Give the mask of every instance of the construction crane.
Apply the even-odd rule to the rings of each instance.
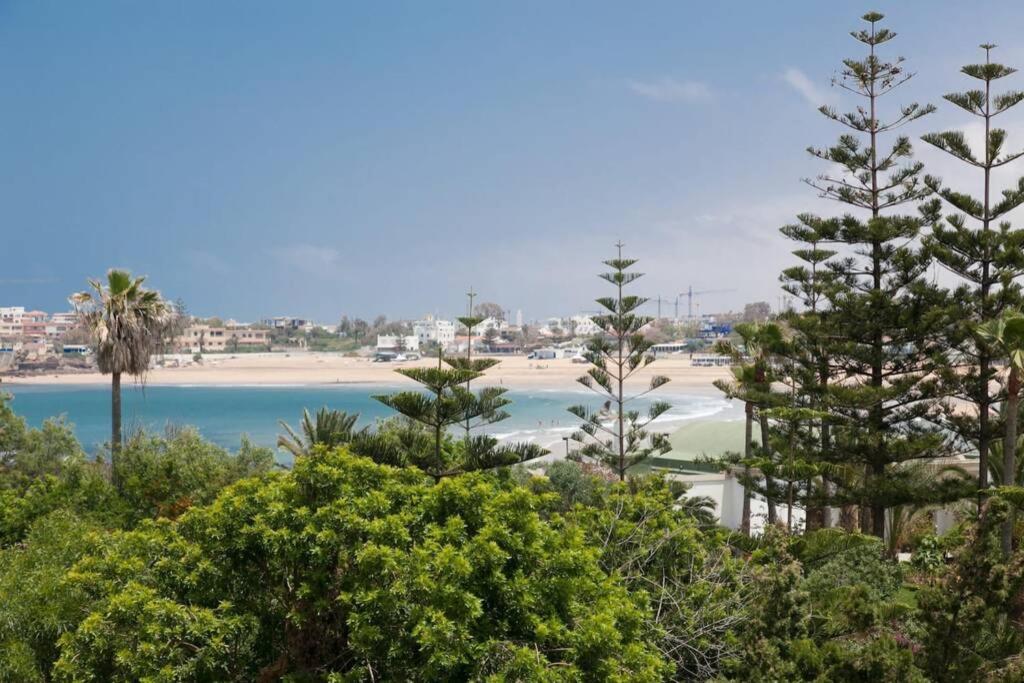
[[[658,320],[662,319],[662,303],[670,303],[670,299],[663,299],[659,294],[657,298],[652,300],[657,304],[657,318]],[[676,310],[678,313],[678,296],[676,302]]]
[[[693,320],[693,297],[706,294],[727,293],[737,291],[734,289],[724,289],[708,290],[694,291],[691,284],[687,291],[680,293],[676,300],[676,319],[680,318],[678,309],[679,297],[685,296],[687,299],[687,320]]]

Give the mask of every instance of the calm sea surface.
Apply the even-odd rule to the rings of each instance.
[[[225,387],[193,386],[151,386],[143,388],[132,386],[124,389],[123,418],[126,431],[139,427],[159,431],[170,425],[193,425],[206,438],[226,448],[236,449],[243,434],[259,445],[273,446],[281,429],[277,421],[282,419],[297,427],[304,407],[312,411],[322,406],[361,414],[360,425],[372,423],[375,419],[394,415],[392,411],[373,399],[371,395],[396,391],[394,386],[355,385],[274,387],[268,386]],[[26,386],[0,385],[0,390],[14,395],[13,409],[33,426],[38,426],[48,417],[64,415],[87,451],[93,452],[109,438],[109,386]],[[591,394],[559,391],[509,391],[511,418],[490,427],[490,432],[500,437],[551,445],[573,431],[579,421],[565,409],[574,404],[599,405]],[[670,401],[674,408],[660,420],[667,430],[673,421],[730,416],[736,408],[715,394],[697,395],[672,395],[659,392],[658,398]],[[642,410],[647,406],[638,400],[636,407]]]

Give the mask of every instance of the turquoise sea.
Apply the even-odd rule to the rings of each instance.
[[[197,427],[204,437],[226,448],[236,449],[243,434],[259,445],[273,446],[281,430],[278,421],[282,419],[297,427],[304,407],[313,411],[322,406],[361,414],[360,426],[394,413],[371,397],[375,394],[396,391],[396,386],[355,385],[279,386],[129,386],[124,389],[123,419],[126,432],[139,427],[160,432],[170,425]],[[109,438],[109,386],[56,385],[38,386],[0,384],[0,391],[13,394],[13,409],[33,426],[38,426],[48,417],[64,415],[87,451],[94,452]],[[597,407],[598,403],[590,393],[560,391],[509,391],[511,417],[489,428],[498,437],[539,443],[546,446],[557,443],[573,431],[579,420],[565,410],[568,406],[582,403]],[[658,398],[670,401],[674,408],[660,420],[664,429],[673,429],[672,422],[702,418],[727,417],[737,409],[716,395],[672,395],[660,393]],[[645,408],[643,401],[637,401],[637,409]]]

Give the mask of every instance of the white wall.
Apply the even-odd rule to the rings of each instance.
[[[672,479],[688,483],[692,486],[683,496],[707,496],[715,502],[715,511],[720,523],[727,528],[738,530],[741,526],[743,498],[743,488],[735,477],[726,473],[711,473],[713,474],[669,475]],[[751,533],[760,533],[767,524],[768,504],[761,498],[754,496],[751,501]],[[801,529],[804,524],[804,510],[794,507],[793,514],[793,529]],[[776,509],[779,523],[785,525],[787,521],[787,510],[785,504],[777,504]]]

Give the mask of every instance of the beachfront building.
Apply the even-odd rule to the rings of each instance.
[[[0,337],[10,338],[11,337],[20,337],[22,334],[22,322],[25,312],[25,307],[0,307]]]
[[[455,324],[451,321],[437,319],[429,315],[424,318],[413,323],[413,333],[418,338],[420,346],[435,343],[442,347],[446,347],[455,342]]]
[[[524,350],[522,344],[515,342],[507,342],[503,341],[487,345],[486,353],[494,355],[521,355]]]
[[[177,349],[193,353],[222,352],[267,347],[270,343],[269,331],[244,326],[214,326],[203,324],[193,324],[186,329],[183,335],[176,340]]]
[[[46,337],[47,313],[36,310],[25,312],[22,317],[22,336],[27,339],[41,339]]]
[[[547,337],[591,337],[601,332],[601,328],[587,315],[580,314],[564,318],[553,317],[547,319],[537,332],[542,336]]]
[[[63,338],[66,334],[78,325],[78,314],[73,311],[68,312],[55,313],[50,316],[46,324],[46,336],[50,338],[57,339]]]
[[[419,337],[415,335],[378,335],[376,348],[378,352],[387,351],[392,352],[419,351]]]
[[[287,316],[280,316],[278,317],[266,318],[261,321],[262,324],[273,329],[290,330],[300,330],[312,325],[309,320]]]
[[[38,340],[46,339],[57,340],[62,338],[78,324],[78,315],[73,311],[50,315],[45,312],[37,310],[27,310],[23,307],[0,307],[0,338],[9,339]]]
[[[593,336],[601,332],[601,328],[588,316],[584,315],[577,315],[571,317],[569,328],[577,337],[588,337]]]

